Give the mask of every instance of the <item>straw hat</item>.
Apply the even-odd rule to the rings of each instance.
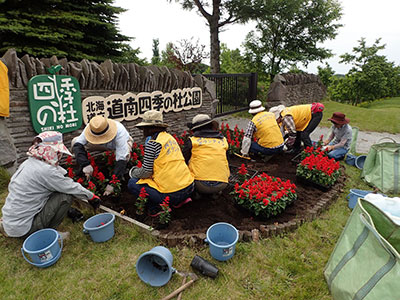
[[[271,107],[269,110],[269,112],[271,112],[275,114],[275,118],[277,119],[279,118],[281,113],[285,108],[285,106],[283,105],[279,105],[277,106]]]
[[[49,146],[56,152],[59,152],[72,156],[72,155],[65,145],[63,143],[63,138],[62,133],[55,131],[45,131],[36,136],[36,138],[40,138],[42,142],[38,145]]]
[[[213,123],[215,127],[218,127],[219,125],[217,121],[212,119],[211,118],[211,117],[206,114],[199,114],[192,118],[192,123],[189,123],[188,126],[191,130],[197,129],[211,123]]]
[[[334,112],[331,118],[327,119],[330,121],[339,125],[342,125],[347,124],[351,121],[349,119],[344,116],[346,115],[340,112]]]
[[[105,144],[109,142],[114,139],[117,133],[117,124],[114,120],[108,119],[102,116],[96,116],[91,119],[89,123],[86,127],[84,131],[85,136],[87,141],[92,144]]]
[[[266,107],[262,106],[262,102],[259,100],[254,100],[250,102],[249,106],[250,108],[248,112],[251,114],[255,114],[259,112],[261,112],[265,110],[265,108]]]
[[[135,126],[138,127],[154,126],[159,127],[166,127],[170,126],[168,124],[163,122],[163,116],[161,112],[159,111],[153,110],[149,110],[144,113],[142,118],[142,122],[139,123]]]

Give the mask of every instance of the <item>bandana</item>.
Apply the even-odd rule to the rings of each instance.
[[[59,162],[59,158],[58,153],[64,153],[71,156],[72,155],[68,149],[67,149],[63,143],[62,134],[58,132],[54,131],[49,131],[41,133],[37,136],[43,141],[39,143],[30,147],[26,155],[36,158],[56,167]]]

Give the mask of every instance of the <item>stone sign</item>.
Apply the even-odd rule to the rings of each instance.
[[[38,133],[45,131],[55,130],[64,133],[73,131],[79,129],[82,124],[82,115],[80,89],[79,83],[75,77],[63,75],[38,75],[31,78],[28,83],[28,91],[29,105],[32,123],[34,130]]]
[[[136,94],[130,92],[123,95],[117,94],[113,94],[106,98],[99,96],[92,96],[85,98],[82,102],[82,107],[83,121],[86,125],[95,115],[101,115],[119,121],[131,121],[141,117],[147,110],[157,110],[165,113],[170,111],[177,112],[184,110],[188,110],[201,107],[202,103],[202,89],[199,87],[194,87],[190,88],[176,89],[168,93],[164,93],[160,91],[149,92],[143,92]]]

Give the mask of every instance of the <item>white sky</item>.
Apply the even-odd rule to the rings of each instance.
[[[150,61],[152,56],[152,40],[158,38],[160,42],[160,51],[164,50],[167,43],[193,38],[194,43],[198,38],[200,44],[206,45],[206,49],[209,53],[209,28],[206,24],[206,19],[198,14],[196,10],[188,11],[182,9],[174,0],[170,3],[166,0],[115,0],[115,5],[129,10],[119,15],[120,22],[119,26],[122,34],[135,38],[131,43],[132,48],[140,48],[141,52],[139,56]],[[377,54],[385,55],[390,62],[400,65],[400,27],[398,23],[398,15],[400,11],[400,0],[341,0],[343,15],[340,23],[344,25],[340,30],[335,40],[328,41],[322,45],[332,50],[335,56],[327,61],[336,72],[346,74],[350,65],[339,64],[339,55],[351,52],[353,47],[357,46],[360,38],[365,36],[367,43],[370,47],[377,38],[381,38],[381,44],[386,44],[386,48]],[[247,33],[255,28],[253,24],[245,25],[228,25],[220,35],[220,42],[227,44],[229,49],[240,49]],[[309,65],[306,71],[317,74],[317,66],[323,64],[316,62]],[[209,60],[204,63],[209,64]]]

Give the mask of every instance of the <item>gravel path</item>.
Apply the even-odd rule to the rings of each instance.
[[[372,145],[379,142],[382,138],[388,137],[400,143],[400,134],[395,134],[375,132],[367,132],[359,131],[358,136],[356,147],[356,152],[361,153],[367,153]],[[246,129],[249,119],[243,118],[237,118],[230,116],[224,116],[219,118],[216,118],[220,123],[223,122],[230,125],[229,126],[233,129],[236,124],[238,125],[239,129]],[[326,138],[330,128],[324,127],[318,127],[311,135],[311,140],[318,140],[322,133]],[[390,141],[387,138],[386,141]]]

